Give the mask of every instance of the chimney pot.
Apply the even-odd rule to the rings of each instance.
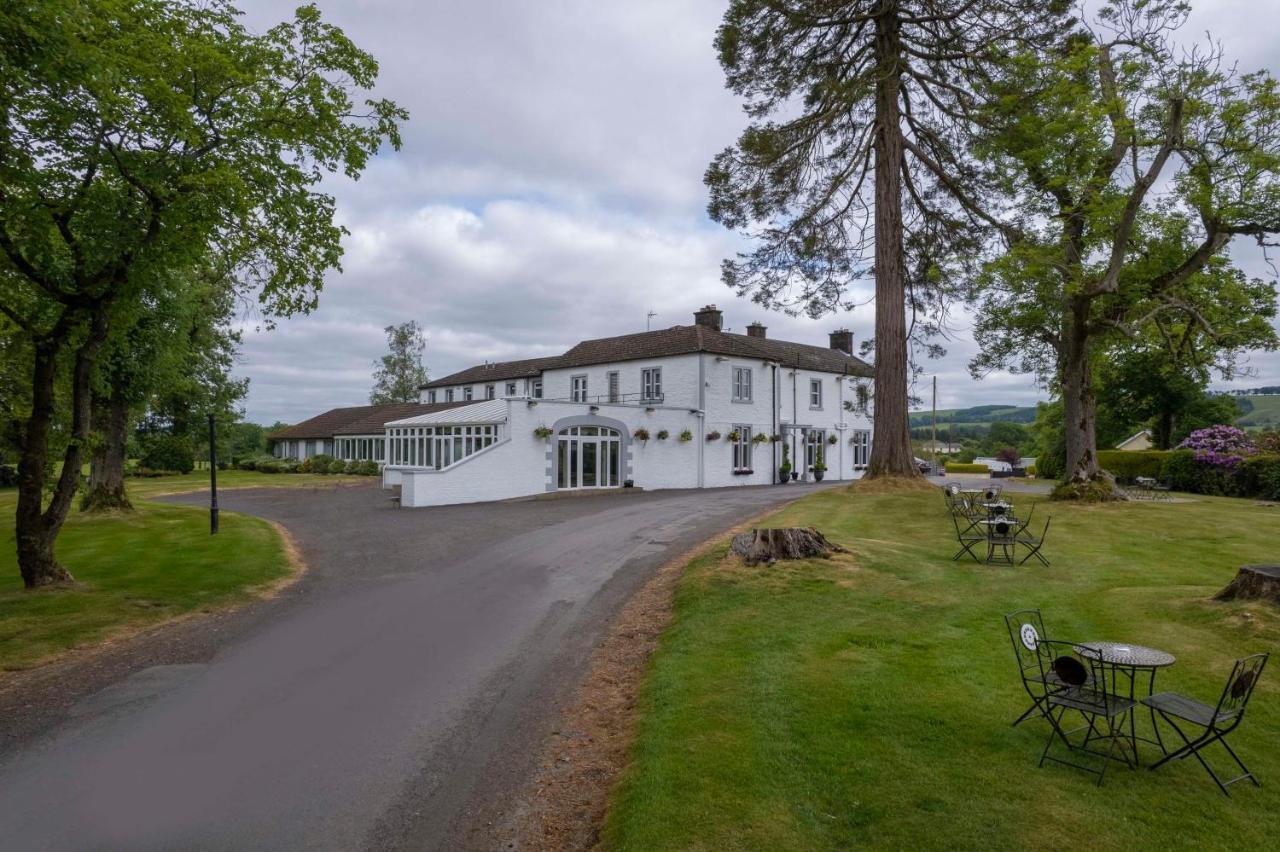
[[[851,331],[842,328],[829,333],[830,348],[844,353],[851,356],[853,347],[853,335]]]
[[[700,310],[695,312],[694,316],[695,324],[709,328],[715,331],[720,331],[722,327],[722,312],[714,305],[707,305]]]
[[[763,339],[767,337],[767,327],[758,322],[753,322],[747,326],[747,335],[754,338],[759,338]]]

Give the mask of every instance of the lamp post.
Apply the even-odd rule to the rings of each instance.
[[[210,535],[218,533],[219,517],[219,512],[217,500],[217,480],[216,476],[217,466],[215,424],[215,417],[211,412],[208,417],[210,451],[209,455],[210,465],[211,498],[210,507]]]

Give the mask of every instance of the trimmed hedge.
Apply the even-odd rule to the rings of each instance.
[[[961,463],[946,462],[945,467],[945,473],[951,474],[970,473],[989,473],[990,470],[987,464]]]
[[[1158,478],[1162,475],[1162,469],[1165,461],[1172,452],[1156,450],[1143,451],[1099,450],[1098,455],[1099,466],[1121,479],[1132,479],[1138,476]]]
[[[1168,481],[1174,490],[1209,495],[1280,500],[1280,454],[1261,454],[1248,457],[1234,467],[1226,468],[1198,461],[1193,450],[1163,451],[1099,451],[1099,465],[1120,479],[1147,476]]]

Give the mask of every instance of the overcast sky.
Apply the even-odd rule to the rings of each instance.
[[[725,88],[711,43],[726,0],[467,0],[318,0],[323,14],[381,62],[378,92],[410,110],[402,151],[381,153],[358,183],[334,178],[325,188],[337,197],[340,221],[350,230],[341,274],[330,274],[316,312],[261,333],[248,322],[238,373],[251,379],[246,413],[250,420],[296,422],[333,406],[366,404],[373,362],[385,351],[384,326],[415,318],[427,331],[426,365],[435,377],[478,363],[559,353],[579,340],[644,330],[650,309],[654,328],[689,323],[697,306],[719,304],[731,331],[758,320],[776,337],[825,345],[827,331],[843,325],[865,340],[873,325],[872,306],[814,321],[768,312],[736,296],[719,281],[719,262],[740,246],[737,238],[706,218],[703,173],[712,156],[735,139],[745,122],[736,99]],[[1194,0],[1193,31],[1212,30],[1243,69],[1280,66],[1280,0]],[[941,407],[990,403],[1029,404],[1042,397],[1031,377],[996,374],[976,383],[965,368],[976,346],[961,316],[946,359],[930,362],[920,390],[938,373]],[[256,0],[240,4],[258,30],[289,16],[296,3]],[[1237,384],[1280,383],[1280,356],[1264,354],[1251,359],[1260,376]],[[1271,275],[1256,256],[1240,254],[1251,273]]]

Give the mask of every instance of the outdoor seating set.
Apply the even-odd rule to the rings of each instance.
[[[1120,483],[1120,487],[1128,498],[1135,500],[1172,501],[1172,484],[1170,480],[1158,480],[1154,477],[1142,476],[1135,476],[1132,480]]]
[[[1038,716],[1046,720],[1051,728],[1038,765],[1051,761],[1096,773],[1099,787],[1111,762],[1120,760],[1133,770],[1141,766],[1139,743],[1157,746],[1162,756],[1148,767],[1153,769],[1194,756],[1226,796],[1232,784],[1247,779],[1257,786],[1262,786],[1225,739],[1242,723],[1249,700],[1270,655],[1264,652],[1237,660],[1215,705],[1172,692],[1155,693],[1156,672],[1175,663],[1173,655],[1147,647],[1110,642],[1071,642],[1047,639],[1040,610],[1027,609],[1004,616],[1017,659],[1021,681],[1033,704],[1012,725]],[[1241,773],[1225,780],[1215,771],[1203,754],[1212,744],[1219,742]],[[1152,738],[1139,735],[1138,718],[1143,707],[1149,712]],[[1163,722],[1182,743],[1171,740],[1172,750],[1166,747],[1159,723]],[[1067,728],[1067,719],[1082,721],[1077,727]],[[1146,696],[1138,695],[1145,680]]]
[[[1033,557],[1047,567],[1050,563],[1041,552],[1052,518],[1047,519],[1038,537],[1029,530],[1035,506],[1023,518],[1019,518],[1011,501],[1006,497],[1000,484],[994,484],[978,489],[964,489],[954,483],[944,487],[943,494],[955,528],[959,549],[953,559],[958,560],[967,554],[977,561],[982,561],[975,549],[985,545],[985,562],[990,563],[1014,564],[1018,548],[1022,548],[1024,552],[1017,564],[1022,564]]]

